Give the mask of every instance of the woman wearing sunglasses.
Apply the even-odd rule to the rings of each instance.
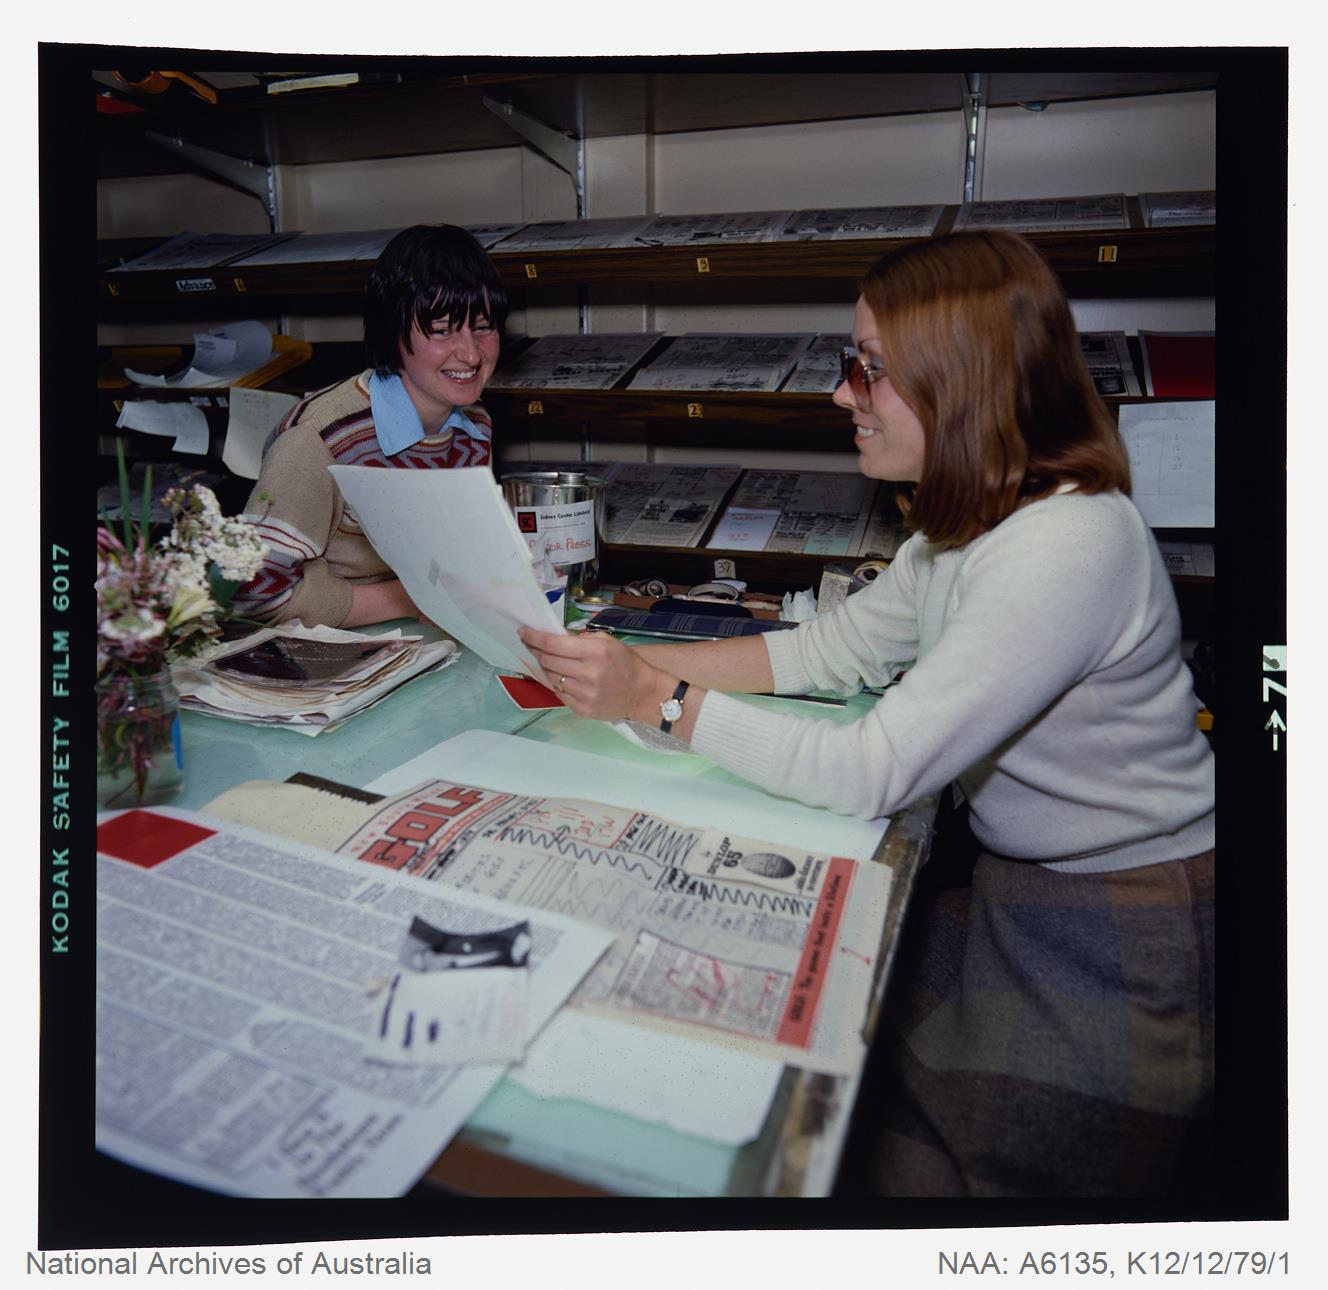
[[[884,573],[833,611],[792,631],[720,642],[628,648],[606,635],[524,634],[550,682],[579,715],[656,723],[716,763],[775,793],[872,819],[954,785],[980,849],[968,888],[919,900],[909,916],[915,953],[897,965],[890,1006],[892,1083],[878,1093],[886,1124],[874,1159],[873,1184],[886,1194],[1166,1195],[1204,1169],[1212,1102],[1213,758],[1197,726],[1173,590],[1152,536],[1130,499],[1128,457],[1081,360],[1073,319],[1055,276],[1028,242],[1010,233],[975,232],[917,242],[885,256],[865,278],[835,403],[851,415],[861,471],[870,477],[913,484],[907,520],[915,532]],[[895,681],[868,716],[849,726],[774,712],[725,694],[879,685]]]

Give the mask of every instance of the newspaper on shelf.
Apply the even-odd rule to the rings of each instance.
[[[206,659],[179,663],[172,670],[182,706],[210,715],[252,724],[280,726],[312,736],[331,729],[422,673],[455,662],[457,647],[451,640],[427,642],[420,636],[404,636],[399,629],[375,635],[321,626],[307,627],[297,621],[261,630],[213,651]]]
[[[1089,196],[968,202],[961,205],[953,227],[955,231],[979,228],[991,228],[1017,232],[1066,231],[1129,228],[1124,194],[1102,194]]]
[[[388,242],[401,230],[396,228],[352,232],[318,233],[296,233],[286,240],[271,246],[263,247],[232,262],[237,267],[294,263],[329,263],[376,259]]]
[[[655,246],[684,246],[720,243],[761,243],[777,239],[792,211],[778,211],[676,215],[657,214],[624,245]]]
[[[699,543],[729,489],[742,473],[737,465],[691,465],[660,463],[615,463],[606,470],[605,541],[613,544],[676,547],[694,547]]]
[[[921,238],[931,236],[944,209],[943,205],[902,205],[853,208],[831,208],[798,210],[787,220],[778,236],[779,241],[879,239],[888,238]]]
[[[811,333],[754,333],[742,334],[690,332],[677,338],[634,377],[628,388],[636,390],[656,390],[758,392],[776,390],[784,380],[813,339]]]
[[[781,392],[806,393],[831,393],[841,383],[841,351],[854,346],[851,335],[844,333],[819,333],[799,359],[792,373],[781,387]]]
[[[413,1011],[429,1019],[424,1036],[440,1031],[473,1050],[497,1038],[523,1052],[615,936],[558,913],[537,911],[331,854],[309,845],[196,812],[152,807],[102,816],[97,841],[96,1143],[99,1149],[135,1166],[227,1194],[271,1198],[390,1197],[408,1191],[499,1080],[508,1060],[456,1062],[451,1051],[427,1061],[388,1058],[379,1036],[395,1034],[405,986],[415,989]],[[409,953],[418,920],[435,936],[501,939],[514,947],[524,924],[523,956],[440,973],[428,957]],[[484,1005],[494,997],[518,1000],[504,1008]]]
[[[893,560],[900,546],[911,536],[911,530],[905,525],[895,494],[895,486],[889,483],[883,483],[878,491],[876,499],[855,555],[861,559],[876,559]]]
[[[464,226],[486,250],[494,247],[499,242],[526,227],[525,223],[495,223],[491,224],[469,225]]]
[[[651,350],[661,333],[552,334],[536,338],[528,347],[501,361],[490,382],[491,387],[500,389],[608,389],[628,373]]]
[[[1216,224],[1216,190],[1194,190],[1184,191],[1140,193],[1138,198],[1145,227],[1162,227]]]
[[[1079,332],[1081,351],[1098,395],[1108,396],[1140,396],[1141,389],[1132,361],[1126,335],[1123,331]]]
[[[664,817],[644,802],[633,808],[433,778],[371,806],[348,806],[340,821],[305,823],[298,786],[252,782],[228,791],[207,805],[210,813],[296,836],[316,827],[319,843],[339,854],[475,895],[514,902],[533,911],[554,910],[612,931],[617,939],[571,995],[570,1006],[818,1070],[846,1074],[861,1056],[861,1035],[890,873],[882,866]],[[358,810],[359,820],[335,844],[331,832],[345,827]]]
[[[262,249],[272,247],[294,236],[290,233],[266,234],[200,234],[185,230],[156,247],[109,271],[114,272],[206,268],[221,266]]]
[[[858,553],[874,504],[879,483],[858,473],[751,470],[744,472],[708,544],[715,549],[742,549],[733,543],[741,528],[750,534],[748,549],[827,555],[853,555]],[[752,513],[776,516],[769,528],[747,524],[747,516]],[[756,540],[764,535],[765,540],[756,546]]]
[[[491,245],[494,253],[556,251],[613,247],[634,245],[633,238],[650,219],[648,215],[610,217],[538,222],[519,227],[511,234]]]

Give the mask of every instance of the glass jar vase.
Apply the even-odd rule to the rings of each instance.
[[[112,670],[97,681],[97,802],[100,809],[115,809],[164,803],[174,797],[184,785],[184,765],[179,716],[179,696],[168,667],[146,674]]]

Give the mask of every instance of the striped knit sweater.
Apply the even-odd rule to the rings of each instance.
[[[297,618],[307,625],[342,623],[351,609],[354,585],[384,581],[395,576],[369,543],[351,508],[346,504],[326,467],[335,464],[415,469],[435,469],[489,464],[490,443],[456,429],[422,440],[393,457],[385,455],[378,443],[372,416],[367,371],[306,397],[287,414],[266,445],[261,472],[243,516],[258,526],[269,547],[262,570],[236,593],[236,611],[270,624]],[[481,405],[460,409],[470,420],[487,429],[492,423]]]

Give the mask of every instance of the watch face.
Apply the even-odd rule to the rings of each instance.
[[[665,720],[672,722],[679,720],[683,712],[683,705],[678,699],[670,698],[661,704],[661,713]]]

